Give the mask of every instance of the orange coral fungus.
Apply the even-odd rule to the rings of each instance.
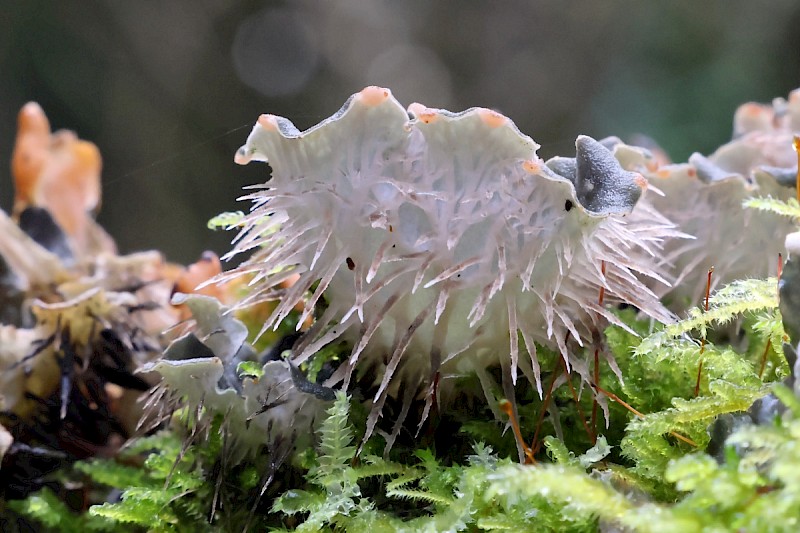
[[[90,213],[99,206],[101,194],[100,176],[102,164],[101,156],[97,146],[90,142],[79,139],[75,133],[67,130],[59,130],[52,134],[49,122],[42,108],[34,102],[30,102],[21,109],[18,118],[18,132],[11,165],[16,191],[13,213],[18,216],[25,208],[32,206],[46,208],[69,238],[74,252],[80,253],[99,248],[106,249],[111,245],[110,240],[98,234]]]

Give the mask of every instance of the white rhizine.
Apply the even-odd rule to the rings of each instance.
[[[569,336],[581,345],[615,316],[597,302],[601,286],[607,302],[626,302],[665,322],[672,317],[640,278],[661,279],[656,260],[664,241],[678,235],[671,224],[646,203],[636,204],[644,184],[642,176],[622,170],[609,151],[587,136],[578,138],[578,160],[565,160],[551,166],[568,175],[559,175],[536,156],[537,144],[517,130],[509,118],[479,107],[457,114],[413,104],[406,113],[386,89],[371,87],[353,96],[337,114],[308,131],[300,132],[287,120],[264,114],[236,158],[240,162],[269,161],[273,178],[247,197],[255,203],[231,254],[252,250],[251,259],[226,277],[255,272],[252,294],[242,306],[268,299],[281,301],[263,328],[275,327],[314,289],[305,309],[308,314],[324,293],[327,309],[295,349],[294,363],[301,363],[326,344],[344,338],[353,344],[351,356],[330,379],[347,387],[356,367],[376,367],[376,391],[367,431],[371,434],[387,396],[403,396],[404,413],[418,392],[425,392],[429,407],[437,375],[446,378],[500,364],[507,390],[516,382],[518,369],[542,392],[536,344],[557,349],[571,367],[589,382],[589,369],[582,356],[573,355],[567,345]],[[438,396],[446,398],[454,380],[440,379]],[[289,289],[280,289],[279,284],[297,273],[301,278]]]

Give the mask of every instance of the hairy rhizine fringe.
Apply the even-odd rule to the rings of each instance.
[[[636,203],[644,185],[642,176],[624,171],[605,147],[586,137],[578,138],[576,160],[553,166],[572,176],[560,175],[536,156],[537,144],[520,133],[505,116],[478,108],[457,115],[412,104],[409,115],[385,89],[370,87],[354,96],[336,116],[304,133],[297,131],[287,120],[264,114],[236,160],[268,160],[273,169],[272,179],[244,198],[255,202],[230,254],[254,252],[240,268],[220,276],[221,281],[248,274],[253,291],[241,306],[272,298],[280,301],[261,330],[276,329],[300,301],[306,307],[299,324],[309,318],[324,294],[328,308],[294,347],[293,362],[301,365],[325,345],[343,338],[353,344],[352,352],[325,385],[349,388],[355,370],[362,365],[379,368],[366,435],[373,433],[387,398],[409,388],[388,440],[392,442],[418,391],[425,398],[424,417],[430,412],[435,391],[446,402],[454,376],[498,363],[502,369],[503,389],[511,403],[519,371],[543,394],[536,343],[558,350],[568,375],[576,371],[583,382],[591,382],[594,373],[585,358],[571,353],[564,340],[569,334],[580,347],[608,322],[629,330],[605,304],[632,304],[661,322],[674,319],[641,278],[666,283],[656,262],[665,240],[683,236],[648,203]],[[299,275],[291,289],[279,288],[283,280]]]

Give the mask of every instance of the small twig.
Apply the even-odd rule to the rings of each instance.
[[[533,452],[527,445],[523,438],[518,421],[513,412],[513,407],[510,401],[506,399],[504,399],[499,402],[500,409],[504,411],[509,418],[516,440],[523,450],[526,460],[526,464],[534,464],[536,463]]]
[[[530,447],[536,454],[539,445],[538,438],[543,422],[544,416],[548,406],[553,390],[555,382],[561,370],[560,367],[554,371],[547,391],[543,401],[542,407],[539,414],[533,439]]]
[[[769,351],[771,347],[771,338],[768,338],[764,351],[762,355],[761,363],[759,373],[759,378],[763,378],[763,373],[764,373]],[[778,252],[777,277],[778,282],[779,284],[782,275],[783,265],[783,260],[782,253]],[[800,166],[798,170],[798,175],[800,175]],[[778,297],[780,297],[780,291],[778,291]],[[797,142],[798,137],[795,137],[796,141]],[[800,158],[800,152],[797,157]]]
[[[798,164],[798,170],[796,176],[796,197],[799,203],[800,201],[800,136],[795,135],[793,139],[793,147],[797,154]]]
[[[695,397],[699,396],[702,373],[704,360],[703,359],[703,355],[706,343],[706,335],[704,332],[701,342],[700,355],[700,359],[698,367],[696,384],[694,390]],[[708,271],[705,301],[705,305],[704,307],[706,313],[709,309],[709,298],[710,294],[711,280],[714,269],[713,265]]]
[[[771,347],[771,337],[767,341],[761,360],[760,368],[759,373],[759,378],[763,378],[763,373],[764,373],[769,351]]]
[[[589,384],[598,392],[600,392],[621,405],[638,417],[644,420],[645,415],[636,409],[613,393],[605,390],[595,383]],[[670,435],[694,447],[699,447],[693,440],[674,431],[669,431]]]
[[[587,423],[586,418],[580,405],[579,399],[575,390],[571,382],[571,376],[567,368],[563,357],[561,357],[562,368],[567,380],[567,383],[571,392],[577,408],[578,414],[590,440],[594,443],[596,443],[596,436]]]
[[[598,403],[596,397],[593,400],[591,417],[592,439],[592,443],[596,445],[597,429],[597,419]],[[599,346],[596,346],[594,353],[594,378],[595,383],[600,383],[599,358]],[[601,285],[599,290],[598,303],[601,308],[604,302],[605,286]],[[601,263],[601,272],[603,276],[603,280],[605,283],[606,267],[606,263],[604,259]]]
[[[592,439],[593,444],[596,444],[597,429],[597,420],[598,402],[595,395],[592,405],[591,420],[591,427],[593,428],[594,436],[593,441]],[[600,379],[599,370],[599,347],[596,347],[594,353],[594,374],[593,378],[595,383],[599,383]]]

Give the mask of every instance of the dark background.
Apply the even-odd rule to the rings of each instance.
[[[104,205],[98,219],[117,240],[122,252],[158,248],[174,261],[191,262],[205,249],[226,252],[232,234],[207,231],[206,221],[220,211],[248,208],[234,201],[244,185],[266,179],[265,165],[238,166],[231,159],[261,112],[286,116],[302,129],[335,112],[349,95],[370,84],[388,86],[405,106],[413,101],[453,110],[482,105],[500,110],[542,146],[542,157],[574,152],[574,139],[580,132],[597,137],[645,133],[660,143],[676,161],[684,161],[693,150],[707,153],[730,138],[732,114],[738,104],[748,100],[769,101],[800,85],[800,2],[739,0],[647,2],[635,1],[434,1],[320,0],[269,2],[213,0],[125,1],[0,1],[0,205],[8,211],[13,197],[9,167],[18,109],[29,99],[42,104],[54,128],[69,128],[99,145],[104,157]]]

